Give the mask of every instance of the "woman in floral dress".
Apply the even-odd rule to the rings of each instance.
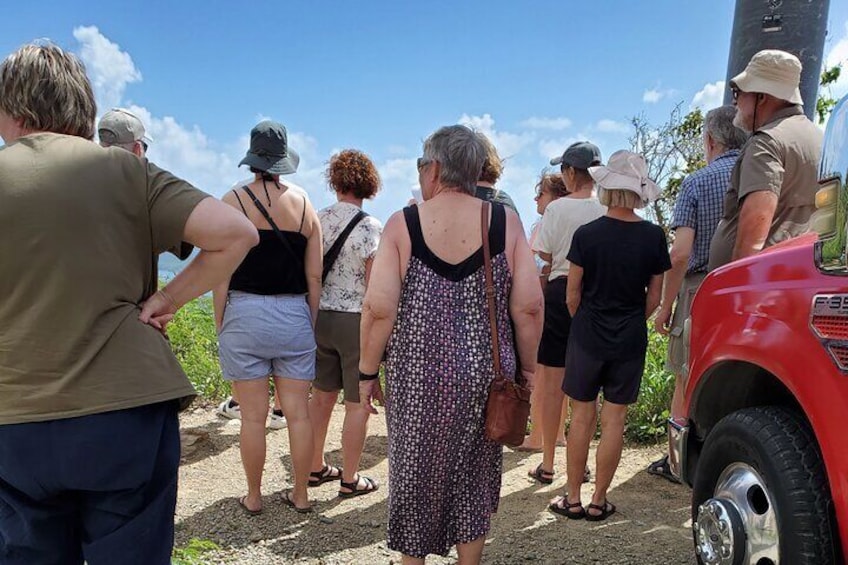
[[[519,369],[532,387],[542,320],[542,298],[534,262],[517,215],[499,204],[484,203],[472,196],[485,156],[485,147],[473,130],[460,125],[440,128],[424,142],[424,156],[418,160],[419,179],[425,202],[394,214],[387,223],[375,261],[362,312],[362,349],[360,357],[360,400],[373,412],[372,398],[383,398],[376,372],[385,350],[386,354],[389,478],[389,548],[402,552],[404,564],[420,564],[428,554],[445,555],[456,545],[461,563],[479,563],[492,515],[498,507],[502,462],[502,446],[484,438],[485,406],[494,371],[481,235],[481,207],[491,207],[489,236],[503,372],[510,377]]]

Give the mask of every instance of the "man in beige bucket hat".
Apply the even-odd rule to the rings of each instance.
[[[799,87],[802,63],[794,55],[780,50],[763,50],[754,55],[744,71],[731,80],[730,85],[737,110],[734,125],[752,134],[736,163],[731,175],[731,182],[725,197],[723,214],[710,245],[709,270],[755,253],[764,248],[808,231],[809,218],[815,209],[814,198],[823,137],[821,131],[804,115]]]

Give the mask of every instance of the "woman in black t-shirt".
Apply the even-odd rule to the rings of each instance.
[[[572,415],[567,444],[568,495],[553,499],[550,510],[572,519],[603,520],[616,511],[614,506],[605,499],[620,458],[627,406],[637,400],[647,346],[646,318],[651,316],[660,301],[663,273],[671,267],[665,235],[662,229],[634,214],[634,208],[641,208],[658,196],[659,188],[648,178],[644,157],[627,151],[619,151],[612,155],[607,166],[589,168],[590,173],[599,187],[599,201],[609,207],[606,215],[580,227],[576,232],[568,256],[570,266],[566,296],[568,308],[573,317],[567,350],[565,378],[562,389],[572,400]],[[595,491],[590,504],[584,509],[580,500],[580,491],[591,438],[596,427],[598,394],[603,391],[604,399],[601,411],[601,439],[597,450]]]

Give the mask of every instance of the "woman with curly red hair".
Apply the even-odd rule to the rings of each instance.
[[[362,212],[363,200],[373,198],[379,190],[380,178],[372,161],[363,152],[347,149],[331,157],[326,174],[329,185],[336,195],[337,202],[319,212],[324,244],[324,280],[316,329],[317,355],[317,376],[314,382],[310,408],[315,445],[309,484],[314,487],[330,481],[341,480],[338,496],[346,498],[367,494],[379,488],[375,480],[357,473],[366,436],[369,413],[359,401],[359,341],[362,304],[373,258],[376,253],[382,229],[380,221]],[[342,434],[343,466],[339,468],[327,463],[324,457],[324,447],[329,423],[340,390],[344,391],[345,415]]]

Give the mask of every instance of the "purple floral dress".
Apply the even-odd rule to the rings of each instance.
[[[442,261],[425,246],[416,205],[403,210],[412,243],[412,254],[403,284],[397,319],[387,349],[387,408],[389,475],[389,519],[388,542],[389,548],[420,559],[430,553],[446,555],[453,545],[470,542],[489,532],[491,515],[497,510],[501,484],[502,446],[484,439],[485,408],[489,387],[494,375],[482,248],[463,262],[455,265]],[[508,313],[511,277],[505,254],[505,214],[503,206],[494,204],[490,238],[502,364],[505,375],[514,375],[516,366],[513,333]]]

